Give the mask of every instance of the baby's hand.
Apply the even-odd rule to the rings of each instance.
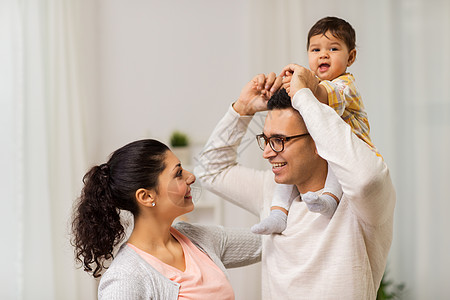
[[[287,90],[288,93],[291,98],[294,96],[297,91],[303,88],[309,88],[313,93],[317,90],[318,80],[313,72],[299,65],[295,64],[290,64],[286,66],[282,69],[281,76],[289,77],[290,75],[289,91]]]
[[[293,72],[292,74],[290,71],[286,71],[285,75],[283,77],[282,84],[282,88],[284,88],[287,92],[289,95],[290,88],[290,84],[292,77]]]

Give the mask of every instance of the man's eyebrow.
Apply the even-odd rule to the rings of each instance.
[[[268,136],[266,134],[266,137],[270,138],[275,137],[279,138],[286,137],[286,135],[280,134],[275,134]]]

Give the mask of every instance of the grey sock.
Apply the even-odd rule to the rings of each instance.
[[[264,234],[268,235],[274,233],[280,233],[286,228],[287,218],[287,214],[282,211],[278,209],[273,209],[268,217],[264,219],[259,223],[252,226],[251,231],[256,234]]]
[[[324,189],[322,193],[323,194],[327,192],[332,194],[334,195],[340,200],[343,194],[341,185],[340,185],[329,164],[328,165],[328,170],[326,179]]]
[[[330,218],[332,217],[337,207],[337,203],[335,199],[331,196],[326,194],[318,195],[314,192],[308,192],[300,197],[306,204],[308,208],[311,212],[316,212]]]

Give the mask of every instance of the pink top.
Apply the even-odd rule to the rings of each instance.
[[[194,245],[190,240],[175,229],[171,228],[170,232],[178,241],[182,247],[184,254],[186,267],[184,272],[161,261],[152,255],[140,249],[129,243],[127,245],[135,251],[148,263],[166,277],[172,281],[180,284],[179,299],[218,299],[233,300],[235,299],[232,287],[222,270],[203,252]]]

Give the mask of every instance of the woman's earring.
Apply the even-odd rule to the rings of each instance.
[[[151,206],[154,207],[156,205],[154,201],[151,201],[151,196],[149,193],[148,197],[149,195],[149,199],[151,202]]]

